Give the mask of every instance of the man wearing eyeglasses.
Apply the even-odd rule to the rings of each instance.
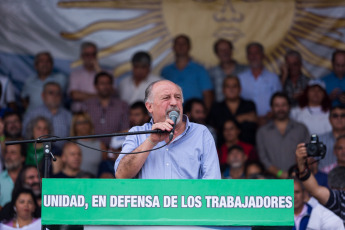
[[[24,106],[28,112],[44,104],[43,103],[41,95],[43,91],[43,87],[46,83],[51,82],[55,82],[60,85],[61,89],[65,89],[67,85],[67,77],[60,73],[53,73],[53,58],[49,52],[39,52],[35,57],[34,64],[37,74],[28,78],[25,82],[21,95],[22,101]]]
[[[335,142],[337,138],[343,135],[345,135],[345,106],[341,105],[337,105],[339,106],[333,106],[330,111],[329,120],[331,124],[332,128],[332,131],[326,133],[319,136],[319,140],[323,142],[327,147],[327,152],[325,158],[321,161],[319,163],[319,169],[327,173],[329,166],[335,164],[337,161],[336,155],[333,153],[334,147]]]
[[[94,78],[97,73],[101,72],[101,68],[98,62],[97,57],[98,49],[95,43],[89,42],[84,42],[81,46],[80,58],[82,61],[82,66],[76,69],[71,72],[68,92],[73,102],[71,107],[72,111],[79,111],[81,108],[81,103],[88,99],[96,96],[96,91],[94,85]]]
[[[69,136],[71,120],[72,120],[72,116],[70,112],[62,106],[62,90],[59,84],[53,82],[49,82],[44,85],[43,91],[41,96],[44,104],[29,112],[24,116],[23,125],[23,132],[25,132],[30,121],[38,116],[43,116],[47,118],[52,123],[53,127],[53,135],[60,137],[64,137]],[[53,144],[61,149],[65,142],[60,141]]]

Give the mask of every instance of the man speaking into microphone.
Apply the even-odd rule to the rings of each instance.
[[[172,82],[167,80],[162,80],[151,83],[147,88],[145,92],[145,106],[152,116],[151,121],[141,126],[133,127],[130,132],[153,130],[162,130],[166,133],[156,133],[127,136],[126,140],[123,145],[122,153],[140,152],[158,148],[168,143],[169,144],[159,149],[137,154],[120,154],[115,163],[115,178],[122,178],[163,179],[221,179],[218,157],[213,137],[206,127],[202,125],[190,122],[187,116],[183,114],[183,97],[181,88]],[[176,125],[174,129],[174,120],[176,120]],[[172,141],[169,143],[169,135]],[[173,131],[173,136],[169,133]]]

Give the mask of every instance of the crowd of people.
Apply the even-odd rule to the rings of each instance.
[[[167,111],[159,111],[169,103],[174,103],[179,110],[185,112],[175,130],[176,136],[186,136],[186,140],[201,149],[215,154],[193,155],[193,151],[181,158],[173,157],[180,151],[186,151],[194,146],[181,144],[174,139],[167,140],[169,134],[138,137],[113,137],[93,139],[80,139],[75,142],[52,142],[51,151],[57,160],[51,163],[48,174],[54,178],[168,178],[282,179],[295,178],[295,229],[304,229],[308,226],[317,226],[321,229],[337,229],[344,224],[345,137],[345,50],[336,50],[332,57],[332,73],[314,78],[304,75],[302,57],[298,51],[292,50],[286,52],[285,61],[278,76],[264,67],[265,50],[262,44],[254,42],[246,46],[247,65],[240,64],[232,57],[234,46],[229,40],[223,39],[216,40],[213,49],[220,63],[208,70],[190,56],[191,41],[187,35],[178,35],[173,41],[174,62],[164,67],[158,77],[151,73],[151,56],[147,51],[136,52],[131,59],[132,67],[131,74],[115,84],[114,77],[109,70],[101,67],[97,59],[97,47],[92,41],[81,44],[80,55],[83,64],[72,71],[69,77],[53,72],[54,59],[49,52],[37,53],[34,62],[36,74],[28,78],[21,91],[21,106],[15,102],[13,86],[6,76],[0,76],[0,118],[0,139],[2,143],[0,167],[0,215],[2,223],[13,228],[40,224],[40,193],[38,169],[42,175],[44,152],[43,143],[4,146],[5,141],[28,139],[38,139],[51,136],[63,137],[126,132],[131,128],[136,131],[158,128],[170,130],[172,124],[165,123]],[[304,143],[310,143],[310,134],[317,134],[319,140],[328,147],[324,160],[308,156]],[[164,140],[171,141],[174,148],[170,154],[164,155],[165,148],[160,149],[161,154],[148,153],[132,156],[117,153],[122,151],[150,150]],[[169,157],[170,163],[153,167],[161,156]],[[175,174],[166,169],[175,165],[184,169]],[[201,159],[201,164],[187,164],[192,159]],[[328,175],[332,175],[332,185]]]

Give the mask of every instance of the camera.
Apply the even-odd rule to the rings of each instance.
[[[306,143],[305,145],[307,149],[307,155],[310,157],[321,157],[322,160],[325,157],[327,149],[325,145],[321,142],[320,143],[318,137],[316,134],[312,134],[314,135],[311,135],[311,139],[310,143]]]

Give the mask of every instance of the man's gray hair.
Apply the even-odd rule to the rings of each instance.
[[[163,80],[158,80],[153,82],[146,88],[145,93],[145,97],[144,102],[153,103],[152,92],[153,86],[157,83],[161,82],[166,81],[173,83],[174,82],[172,82],[168,80],[162,79]],[[184,101],[182,89],[180,86],[174,83],[177,86],[181,92],[182,100],[183,103]]]
[[[330,171],[330,172],[328,175],[328,183],[331,189],[335,189],[340,190],[345,189],[345,166],[339,166]]]

